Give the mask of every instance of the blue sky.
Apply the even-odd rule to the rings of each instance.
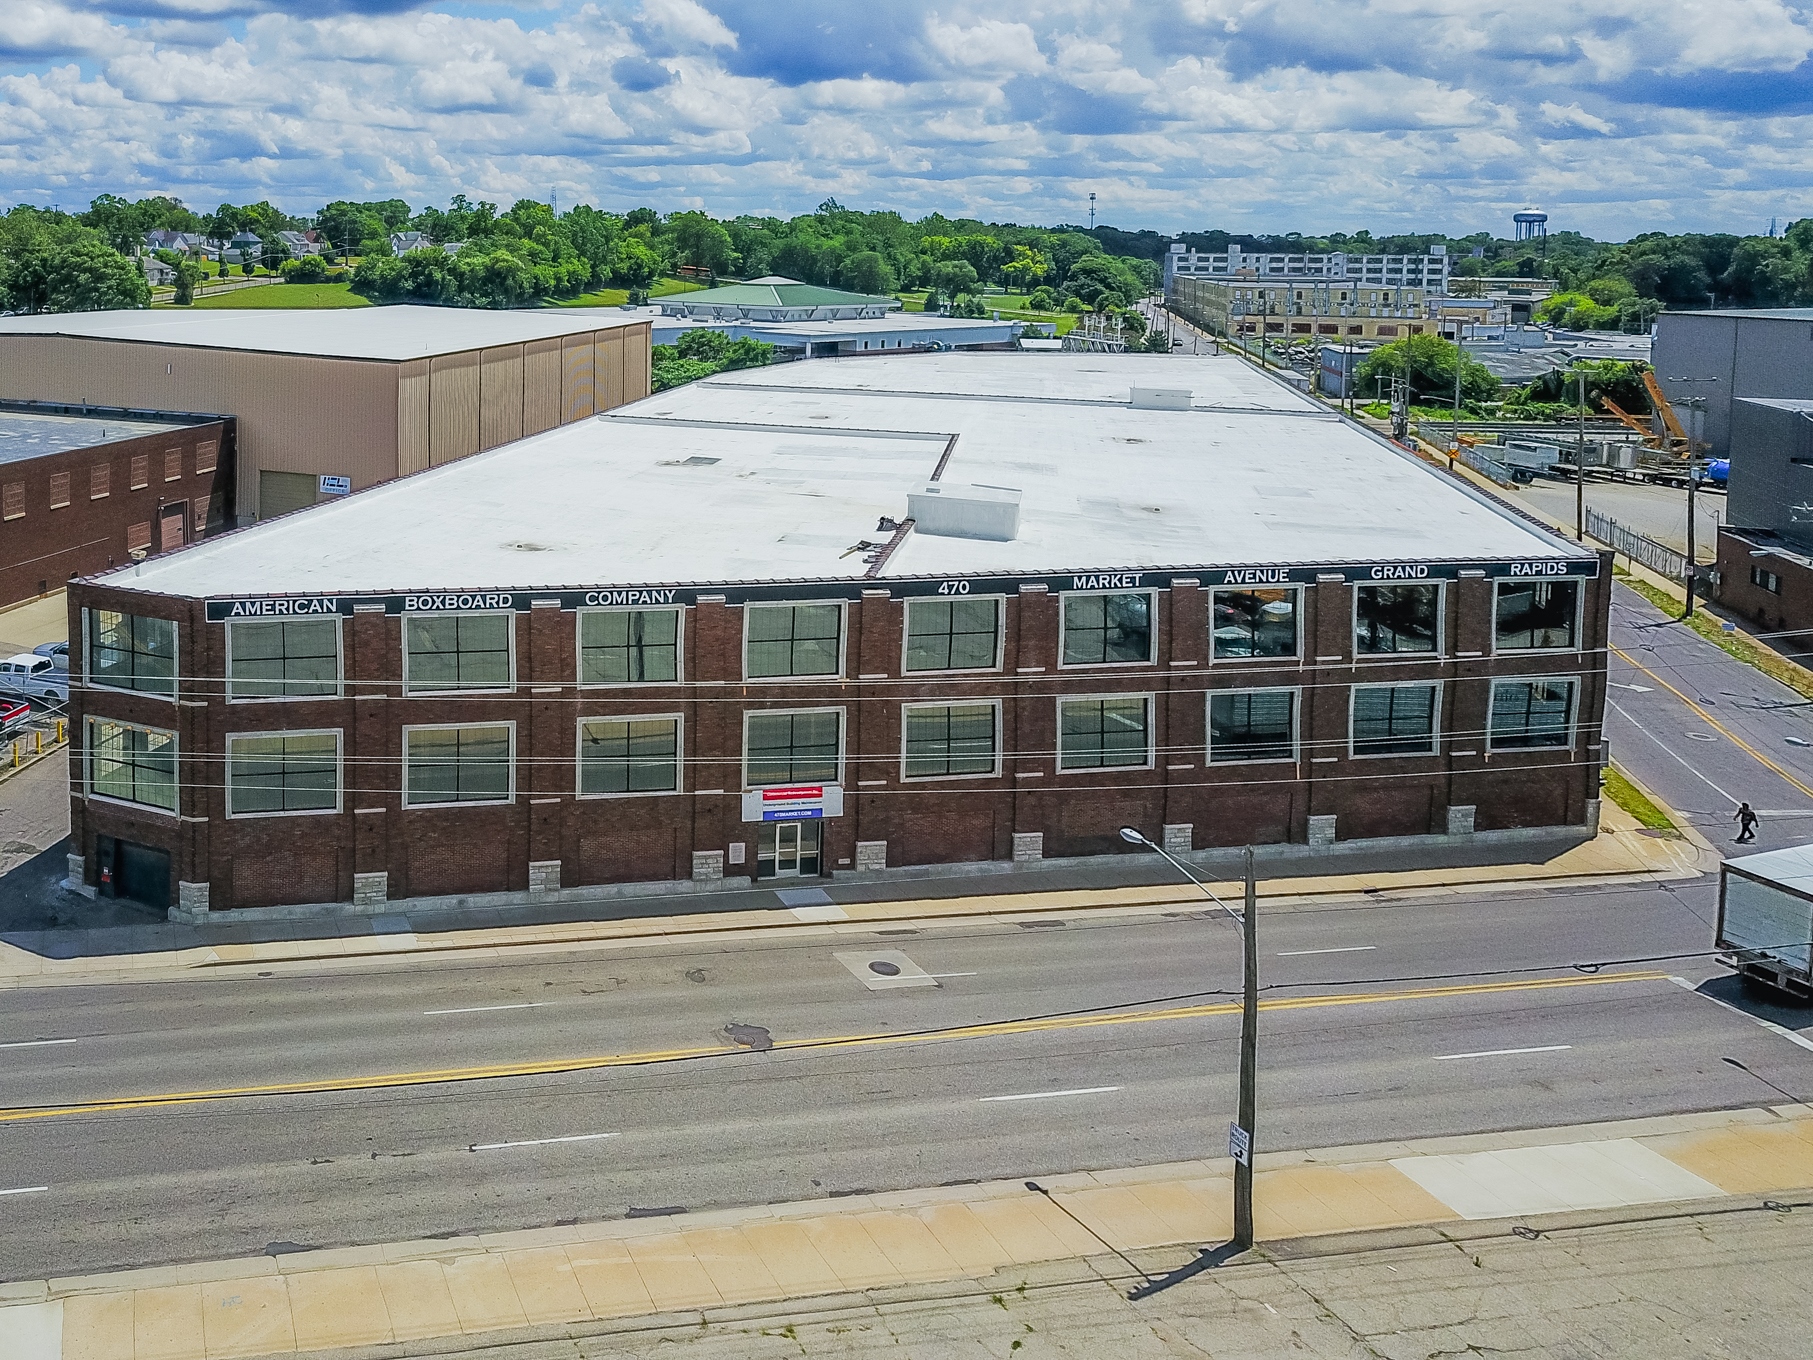
[[[337,196],[443,203],[454,191],[502,202],[557,193],[560,203],[792,215],[832,195],[848,205],[1047,223],[1083,220],[1093,190],[1104,222],[1155,229],[1508,231],[1511,211],[1540,205],[1558,227],[1618,240],[1644,230],[1759,230],[1813,211],[1813,6],[1764,0],[1288,0],[878,0],[485,0],[5,0],[0,5],[0,201],[81,206],[99,192],[175,194],[196,208],[266,198],[299,213]]]

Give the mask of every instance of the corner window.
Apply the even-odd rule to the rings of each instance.
[[[1495,750],[1566,748],[1572,743],[1572,719],[1576,682],[1564,678],[1526,681],[1495,681],[1493,685],[1489,725],[1489,748]]]
[[[1059,703],[1059,770],[1137,767],[1146,767],[1152,763],[1149,695],[1107,698],[1063,700]]]
[[[513,726],[506,724],[462,727],[404,728],[405,806],[510,801],[513,797]]]
[[[993,703],[951,705],[908,705],[902,709],[903,745],[903,777],[909,779],[996,775],[999,767],[999,707]]]
[[[842,712],[831,710],[749,712],[745,717],[744,785],[749,788],[794,783],[837,783],[840,777]]]
[[[336,732],[285,732],[227,737],[227,808],[229,816],[339,810],[340,802],[340,734]]]
[[[676,792],[680,787],[680,717],[672,716],[586,719],[580,722],[579,757],[579,792],[581,796],[621,795]]]
[[[1355,686],[1352,692],[1351,735],[1352,753],[1357,756],[1403,755],[1430,755],[1436,753],[1436,725],[1438,686],[1430,684]]]
[[[85,657],[89,682],[105,687],[171,696],[176,693],[176,624],[172,621],[97,609],[87,611],[88,633]]]
[[[1062,665],[1150,663],[1152,658],[1152,618],[1153,598],[1149,591],[1107,594],[1072,594],[1063,596],[1062,633]]]
[[[1208,761],[1212,764],[1254,761],[1294,761],[1297,756],[1297,691],[1293,689],[1212,692],[1209,697],[1209,728]]]
[[[1438,650],[1441,587],[1435,583],[1392,585],[1363,585],[1356,587],[1355,612],[1355,650],[1358,655],[1434,653]]]
[[[94,718],[88,718],[88,787],[92,794],[172,812],[177,808],[177,740],[175,732]]]
[[[680,619],[679,609],[586,611],[579,615],[579,683],[590,685],[608,685],[675,682],[678,676]]]
[[[1495,644],[1500,650],[1555,650],[1576,648],[1581,585],[1577,580],[1501,581],[1497,585],[1495,619]]]
[[[906,638],[904,668],[907,672],[994,669],[999,663],[1001,601],[997,599],[909,599],[906,604]]]
[[[745,675],[749,678],[790,677],[836,675],[840,669],[842,606],[837,604],[745,606],[746,642]]]
[[[233,699],[335,695],[340,690],[340,623],[337,617],[268,621],[238,620],[227,623],[229,666],[228,697]]]
[[[1214,659],[1274,657],[1295,657],[1298,653],[1298,590],[1269,588],[1253,590],[1217,590],[1213,592],[1212,651]]]
[[[508,690],[513,688],[512,648],[515,618],[509,614],[407,615],[403,621],[406,650],[405,665],[405,691],[412,694],[482,690]]]

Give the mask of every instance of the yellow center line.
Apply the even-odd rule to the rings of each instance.
[[[1809,797],[1813,797],[1813,789],[1768,757],[1757,750],[1725,726],[1702,706],[1654,671],[1637,661],[1621,649],[1614,646],[1609,649],[1634,668],[1642,672],[1679,699],[1705,722],[1763,765]]]
[[[652,1065],[750,1051],[736,1046],[715,1046],[560,1059],[109,1098],[54,1107],[0,1108],[0,1123],[126,1110],[157,1108],[239,1098],[374,1090]],[[1189,1019],[1240,1013],[1240,1002],[1230,1001],[1154,1010],[1124,1011],[984,1023],[919,1033],[876,1033],[779,1041],[774,1052],[944,1041]],[[1375,992],[1357,992],[1263,999],[1260,1009],[1283,1011],[1569,988],[1667,979],[1666,972],[1645,971],[1523,979]]]

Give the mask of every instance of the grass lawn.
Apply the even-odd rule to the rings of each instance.
[[[986,294],[981,299],[984,306],[990,312],[999,311],[1002,318],[1037,322],[1054,326],[1056,335],[1061,337],[1076,326],[1079,315],[1070,313],[1050,313],[1031,310],[1026,306],[1029,294]],[[927,293],[920,291],[895,294],[900,299],[906,312],[924,312]]]
[[[1647,828],[1679,834],[1675,825],[1663,810],[1614,767],[1607,765],[1602,772],[1602,786],[1605,796]]]
[[[554,305],[596,307],[625,305],[628,301],[628,289],[606,288],[559,301]],[[674,278],[664,278],[653,284],[649,290],[651,298],[701,290],[706,286],[693,281]]]
[[[280,283],[197,297],[190,307],[196,309],[318,309],[367,307],[373,305],[368,299],[352,293],[348,283],[328,283],[308,284]],[[175,306],[170,303],[155,303],[158,308]]]

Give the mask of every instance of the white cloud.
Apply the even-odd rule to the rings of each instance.
[[[1545,122],[1557,126],[1575,126],[1610,136],[1616,132],[1616,127],[1609,122],[1587,112],[1577,102],[1562,106],[1550,101],[1543,101],[1538,108]]]
[[[461,192],[505,202],[558,185],[562,200],[735,212],[808,210],[824,197],[917,213],[937,209],[1032,221],[1079,220],[1094,189],[1110,222],[1159,228],[1508,227],[1508,211],[1540,199],[1560,225],[1614,237],[1654,226],[1748,229],[1771,214],[1813,214],[1813,89],[1808,11],[1780,0],[1600,0],[1587,12],[1574,0],[994,0],[894,0],[873,44],[833,0],[529,0],[510,8],[431,0],[414,9],[377,0],[0,0],[0,199],[72,205],[101,192],[173,192],[200,206],[265,197],[303,211],[334,197],[401,196],[420,204]]]

